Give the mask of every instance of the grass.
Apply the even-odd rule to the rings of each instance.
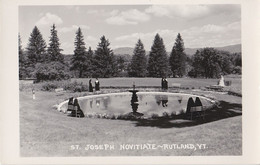
[[[68,92],[62,95],[58,95],[54,92],[36,91],[36,100],[32,100],[31,90],[25,90],[20,92],[20,132],[21,156],[116,156],[144,156],[165,156],[172,155],[176,156],[187,155],[242,155],[242,101],[241,97],[204,91],[198,91],[197,94],[208,95],[213,97],[221,102],[221,108],[212,111],[206,121],[188,121],[183,125],[183,119],[167,120],[130,121],[86,118],[76,118],[68,117],[64,114],[53,109],[52,106],[72,96],[80,96],[88,93],[72,93]],[[118,147],[122,144],[147,144],[145,143],[164,144],[206,144],[208,148],[196,151],[187,149],[176,150],[125,150],[121,151],[116,149],[111,151],[99,150],[95,150],[91,151],[82,149],[88,144],[110,144]],[[129,78],[116,78],[114,79],[100,79],[101,86],[108,86],[112,85],[117,86],[132,85],[132,80],[138,85],[152,85],[160,84],[160,79],[153,78],[149,79]],[[179,83],[196,87],[216,84],[217,79],[168,79],[169,83]],[[232,87],[237,87],[241,86],[241,80],[238,78],[232,78]],[[82,148],[79,150],[71,150],[71,145],[78,145]],[[87,83],[88,79],[80,79],[83,83]],[[186,90],[188,94],[196,91]]]

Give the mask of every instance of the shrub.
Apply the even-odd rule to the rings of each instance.
[[[58,88],[58,86],[57,82],[47,82],[42,85],[42,90],[47,91],[51,91],[57,88]]]
[[[57,80],[69,79],[70,77],[68,73],[66,71],[67,69],[65,65],[59,62],[51,62],[49,63],[40,63],[36,65],[36,68],[35,75],[38,82],[42,81]]]
[[[151,117],[153,119],[159,118],[159,115],[157,114],[152,114]]]
[[[163,117],[168,118],[169,118],[170,115],[166,112],[163,112]]]
[[[88,91],[88,86],[82,83],[83,82],[79,83],[75,81],[73,83],[69,82],[65,83],[63,86],[64,90],[69,90],[75,92],[81,92]]]
[[[242,71],[241,67],[239,66],[237,66],[233,68],[233,74],[237,74],[241,75]]]

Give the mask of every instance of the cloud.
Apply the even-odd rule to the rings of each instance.
[[[241,27],[240,22],[232,22],[232,23],[220,25],[208,24],[200,27],[196,26],[181,31],[181,33],[183,37],[187,42],[186,43],[188,47],[214,47],[223,46],[241,43]]]
[[[146,13],[153,14],[154,16],[161,17],[166,16],[171,18],[173,17],[190,18],[198,18],[204,16],[205,16],[210,13],[210,9],[209,6],[203,5],[154,5],[152,6],[151,6],[146,9],[145,10]]]
[[[150,20],[150,16],[147,13],[139,11],[140,10],[134,9],[130,9],[130,10],[119,12],[118,10],[114,10],[111,12],[110,13],[111,17],[107,18],[106,21],[108,24],[119,25],[136,25],[140,22],[145,22]]]
[[[162,37],[167,50],[168,51],[170,51],[172,49],[173,43],[175,40],[176,35],[177,37],[178,32],[173,30],[165,29],[158,29],[152,32],[142,33],[134,33],[127,35],[120,36],[114,39],[119,42],[123,45],[133,45],[130,47],[134,47],[138,39],[141,39],[144,44],[145,48],[145,49],[149,51],[153,43],[154,38],[157,32]]]
[[[39,18],[41,19],[37,21],[36,24],[38,26],[49,26],[53,24],[57,24],[55,25],[62,24],[63,22],[63,20],[58,16],[54,14],[48,13],[46,13],[43,17]]]
[[[86,40],[91,42],[99,40],[95,37],[91,36],[87,36]]]
[[[224,46],[241,43],[241,28],[240,22],[232,22],[232,23],[220,25],[211,24],[207,24],[200,26],[195,26],[185,29],[177,29],[173,30],[169,29],[159,29],[152,32],[142,33],[134,33],[120,36],[114,39],[117,41],[118,45],[132,45],[131,47],[134,47],[138,39],[140,38],[144,44],[145,49],[149,51],[153,43],[154,38],[157,32],[162,37],[167,51],[171,51],[172,47],[174,44],[177,34],[180,33],[184,41],[184,46],[189,48],[212,47]]]
[[[241,6],[237,4],[222,4],[218,5],[154,5],[150,6],[144,10],[146,13],[151,14],[157,17],[166,17],[164,16],[171,18],[180,18],[189,20],[192,19],[201,19],[207,17],[209,17],[215,15],[221,15],[231,17],[240,18],[241,12]]]
[[[73,42],[61,42],[61,47],[63,50],[63,54],[71,54],[73,52],[74,48]]]
[[[204,26],[199,30],[202,32],[209,33],[211,33],[214,32],[212,33],[221,32],[226,29],[224,27],[212,24],[209,24]]]
[[[85,25],[73,25],[69,27],[64,27],[60,29],[60,32],[63,33],[71,32],[76,31],[79,27],[83,30],[84,29],[88,29],[86,30],[90,29],[90,27]]]

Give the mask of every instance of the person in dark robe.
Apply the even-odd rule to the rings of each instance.
[[[71,97],[70,99],[69,97],[68,105],[67,112],[72,112],[74,108],[73,105],[73,97]]]
[[[80,107],[79,102],[78,104],[78,99],[75,99],[74,102],[74,106],[75,114],[72,116],[77,117],[84,117],[85,116],[83,112]]]
[[[90,78],[89,83],[89,92],[93,92],[92,80]]]
[[[164,89],[167,90],[168,88],[168,82],[166,78],[164,78]]]
[[[161,89],[164,90],[164,78],[162,78],[161,81]]]
[[[202,106],[202,103],[199,97],[196,97],[195,102],[195,106]]]
[[[191,109],[191,107],[194,107],[195,105],[195,103],[192,97],[191,96],[188,100],[187,104],[186,113],[190,113]]]
[[[95,91],[99,91],[100,89],[100,84],[98,78],[96,78],[95,85]]]

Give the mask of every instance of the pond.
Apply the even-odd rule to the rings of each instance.
[[[117,117],[121,115],[133,114],[138,114],[141,116],[149,118],[155,116],[160,117],[166,115],[164,114],[173,115],[171,114],[177,115],[186,112],[187,103],[189,98],[192,97],[194,101],[196,97],[199,97],[203,106],[205,107],[209,107],[213,106],[213,101],[205,97],[192,95],[188,94],[175,93],[159,92],[137,92],[136,95],[132,93],[128,92],[124,92],[122,93],[103,94],[97,95],[92,95],[78,98],[79,104],[85,116],[89,117],[110,118]],[[67,103],[62,105],[61,109],[67,109]]]

